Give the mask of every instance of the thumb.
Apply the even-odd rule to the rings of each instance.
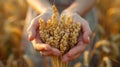
[[[85,43],[89,43],[90,39],[90,37],[92,34],[92,32],[87,21],[85,20],[84,19],[82,24],[81,22],[83,33],[83,39]]]
[[[30,29],[28,34],[28,38],[31,42],[36,36],[36,31],[34,29]]]
[[[36,22],[34,21],[33,20],[27,30],[28,34],[28,38],[31,42],[36,36],[36,32],[38,31],[36,31],[38,27],[38,26],[37,22],[38,24],[37,20]]]
[[[90,39],[90,37],[88,33],[89,32],[85,32],[83,35],[83,39],[85,43],[89,43]]]

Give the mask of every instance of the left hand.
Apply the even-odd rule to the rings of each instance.
[[[49,18],[50,20],[52,16],[52,9],[48,9],[36,17],[31,20],[33,21],[31,21],[29,26],[27,30],[28,34],[28,39],[31,41],[33,46],[36,51],[40,52],[40,54],[42,54],[44,56],[52,56],[50,55],[59,56],[60,55],[60,51],[57,49],[50,46],[49,44],[43,43],[40,37],[39,30],[39,28],[40,26],[38,21],[40,17],[41,18],[45,21],[45,24]]]
[[[89,41],[91,34],[92,36],[92,32],[87,21],[78,14],[74,12],[70,12],[66,11],[68,12],[65,11],[61,13],[63,14],[61,15],[65,15],[67,17],[71,17],[74,23],[79,22],[81,23],[81,27],[80,36],[78,37],[78,41],[77,45],[70,49],[69,52],[67,52],[64,56],[63,54],[62,60],[63,62],[67,62],[73,60],[77,58],[82,54],[84,50],[86,45],[84,44],[88,44],[90,40]]]

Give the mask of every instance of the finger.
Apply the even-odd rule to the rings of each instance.
[[[27,30],[28,34],[28,38],[31,42],[36,36],[36,30],[38,27],[38,22],[37,18],[36,18],[32,20],[30,25]]]
[[[62,58],[62,62],[64,63],[68,62],[69,58],[67,55],[64,55]]]
[[[47,44],[43,44],[39,42],[37,42],[34,40],[33,39],[32,43],[35,50],[37,51],[50,50],[51,50],[51,47]]]
[[[51,54],[54,55],[58,56],[62,54],[61,53],[58,49],[54,48],[52,48],[52,50]]]
[[[89,43],[91,34],[92,34],[92,32],[87,21],[83,20],[85,21],[82,23],[81,23],[83,34],[83,39],[85,43]]]
[[[90,37],[89,32],[84,32],[83,37],[83,39],[86,44],[90,42]]]
[[[85,48],[85,44],[83,42],[79,42],[77,46],[73,47],[66,55],[69,57],[72,57],[79,53],[83,52]]]
[[[82,43],[84,42],[80,42],[76,45],[78,46],[73,47],[70,51],[63,56],[62,61],[64,62],[68,61],[73,58],[73,59],[77,57],[76,55],[78,55],[79,53],[79,55],[84,51],[85,47],[86,46]]]
[[[51,55],[55,56],[59,56],[60,55],[60,51],[54,48],[52,48],[52,50],[47,51],[43,50],[45,51],[40,51],[40,53],[44,56],[53,56]]]
[[[65,56],[64,55],[64,59],[61,61],[64,63],[77,59],[80,55],[82,53],[78,54],[70,58],[71,57]]]
[[[43,56],[49,56],[49,53],[41,51],[40,50],[40,54]]]
[[[81,54],[82,53],[80,53],[76,55],[71,58],[69,58],[67,62],[70,61],[77,59]]]
[[[52,56],[51,52],[45,51],[40,51],[40,54],[43,56]]]
[[[58,49],[54,48],[47,44],[42,44],[40,40],[35,39],[35,40],[32,41],[34,49],[38,51],[45,51],[51,54],[56,55],[58,54],[59,56],[60,52]]]

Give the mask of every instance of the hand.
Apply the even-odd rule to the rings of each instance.
[[[80,22],[81,23],[81,27],[80,36],[79,36],[77,45],[73,47],[73,48],[68,51],[70,52],[67,52],[64,56],[63,54],[62,60],[63,62],[67,62],[73,60],[77,58],[81,55],[84,50],[86,45],[85,44],[89,43],[89,40],[92,33],[88,23],[86,20],[81,17],[80,16],[79,14],[72,12],[63,12],[62,14],[66,16],[67,17],[71,17],[74,23]]]
[[[39,29],[39,25],[38,21],[41,17],[45,22],[49,19],[51,19],[52,14],[52,10],[47,10],[41,14],[33,19],[31,22],[30,26],[29,26],[27,31],[28,33],[28,37],[29,39],[32,43],[35,50],[40,51],[41,54],[49,56],[47,55],[56,55],[56,56],[60,55],[60,51],[58,49],[50,47],[48,44],[41,43],[43,42],[40,40]]]

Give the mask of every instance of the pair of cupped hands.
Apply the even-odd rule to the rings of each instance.
[[[72,48],[65,54],[61,57],[62,62],[64,62],[64,63],[75,59],[79,57],[83,52],[85,48],[86,44],[88,44],[90,41],[90,37],[92,33],[90,28],[88,22],[77,13],[76,12],[72,12],[64,10],[61,14],[61,15],[65,15],[67,17],[71,17],[73,21],[74,22],[76,23],[77,22],[81,23],[81,27],[80,36],[78,37],[78,41],[76,45],[77,46],[75,46]],[[45,22],[49,19],[51,19],[52,15],[52,10],[49,9],[45,11],[41,13],[41,14],[34,18],[32,20],[30,23],[30,25],[29,25],[27,30],[28,34],[28,39],[32,42],[34,49],[38,51],[39,52],[44,56],[49,56],[53,55],[56,56],[60,56],[61,54],[61,52],[57,49],[50,46],[49,44],[43,43],[42,42],[40,39],[39,30],[39,23],[38,21],[41,17]]]

